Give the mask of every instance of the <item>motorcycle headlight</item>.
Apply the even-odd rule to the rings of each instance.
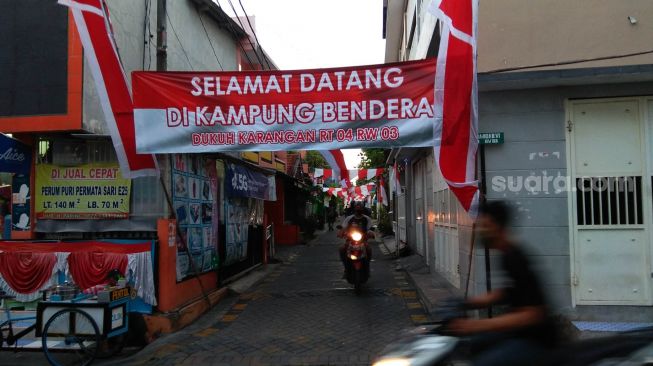
[[[411,363],[409,359],[401,358],[388,358],[390,359],[386,359],[380,360],[374,363],[373,366],[409,366]]]
[[[358,258],[356,255],[352,254],[350,255],[350,259],[355,260],[359,259]]]
[[[354,241],[359,241],[361,240],[363,236],[361,232],[355,231],[354,230],[351,234],[351,239]]]

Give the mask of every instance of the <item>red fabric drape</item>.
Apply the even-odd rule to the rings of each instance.
[[[74,282],[82,289],[86,289],[96,285],[105,284],[108,273],[114,269],[118,269],[124,277],[126,272],[128,263],[128,259],[126,254],[98,252],[72,252],[68,257],[69,270]]]
[[[56,255],[52,253],[5,252],[0,253],[0,273],[9,286],[18,293],[23,294],[29,294],[37,291],[51,278],[53,269],[57,261]]]

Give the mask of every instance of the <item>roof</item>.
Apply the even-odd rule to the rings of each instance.
[[[478,87],[479,91],[514,90],[564,86],[587,85],[644,82],[653,81],[653,64],[638,65],[586,68],[528,71],[519,72],[485,73],[478,73]]]
[[[192,0],[192,2],[198,5],[198,10],[205,12],[210,15],[212,19],[216,22],[219,27],[223,28],[234,36],[238,40],[248,35],[227,13],[225,13],[219,5],[211,0]]]

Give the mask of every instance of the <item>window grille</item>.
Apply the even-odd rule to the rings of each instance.
[[[586,177],[576,178],[576,186],[577,224],[584,226],[620,226],[643,225],[642,202],[642,176],[626,176],[624,177]]]

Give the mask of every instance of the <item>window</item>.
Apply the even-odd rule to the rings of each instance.
[[[577,210],[577,224],[585,226],[610,225],[614,226],[635,225],[643,225],[642,204],[642,178],[638,176],[628,176],[626,177],[588,177],[576,178],[578,192],[576,196]]]

